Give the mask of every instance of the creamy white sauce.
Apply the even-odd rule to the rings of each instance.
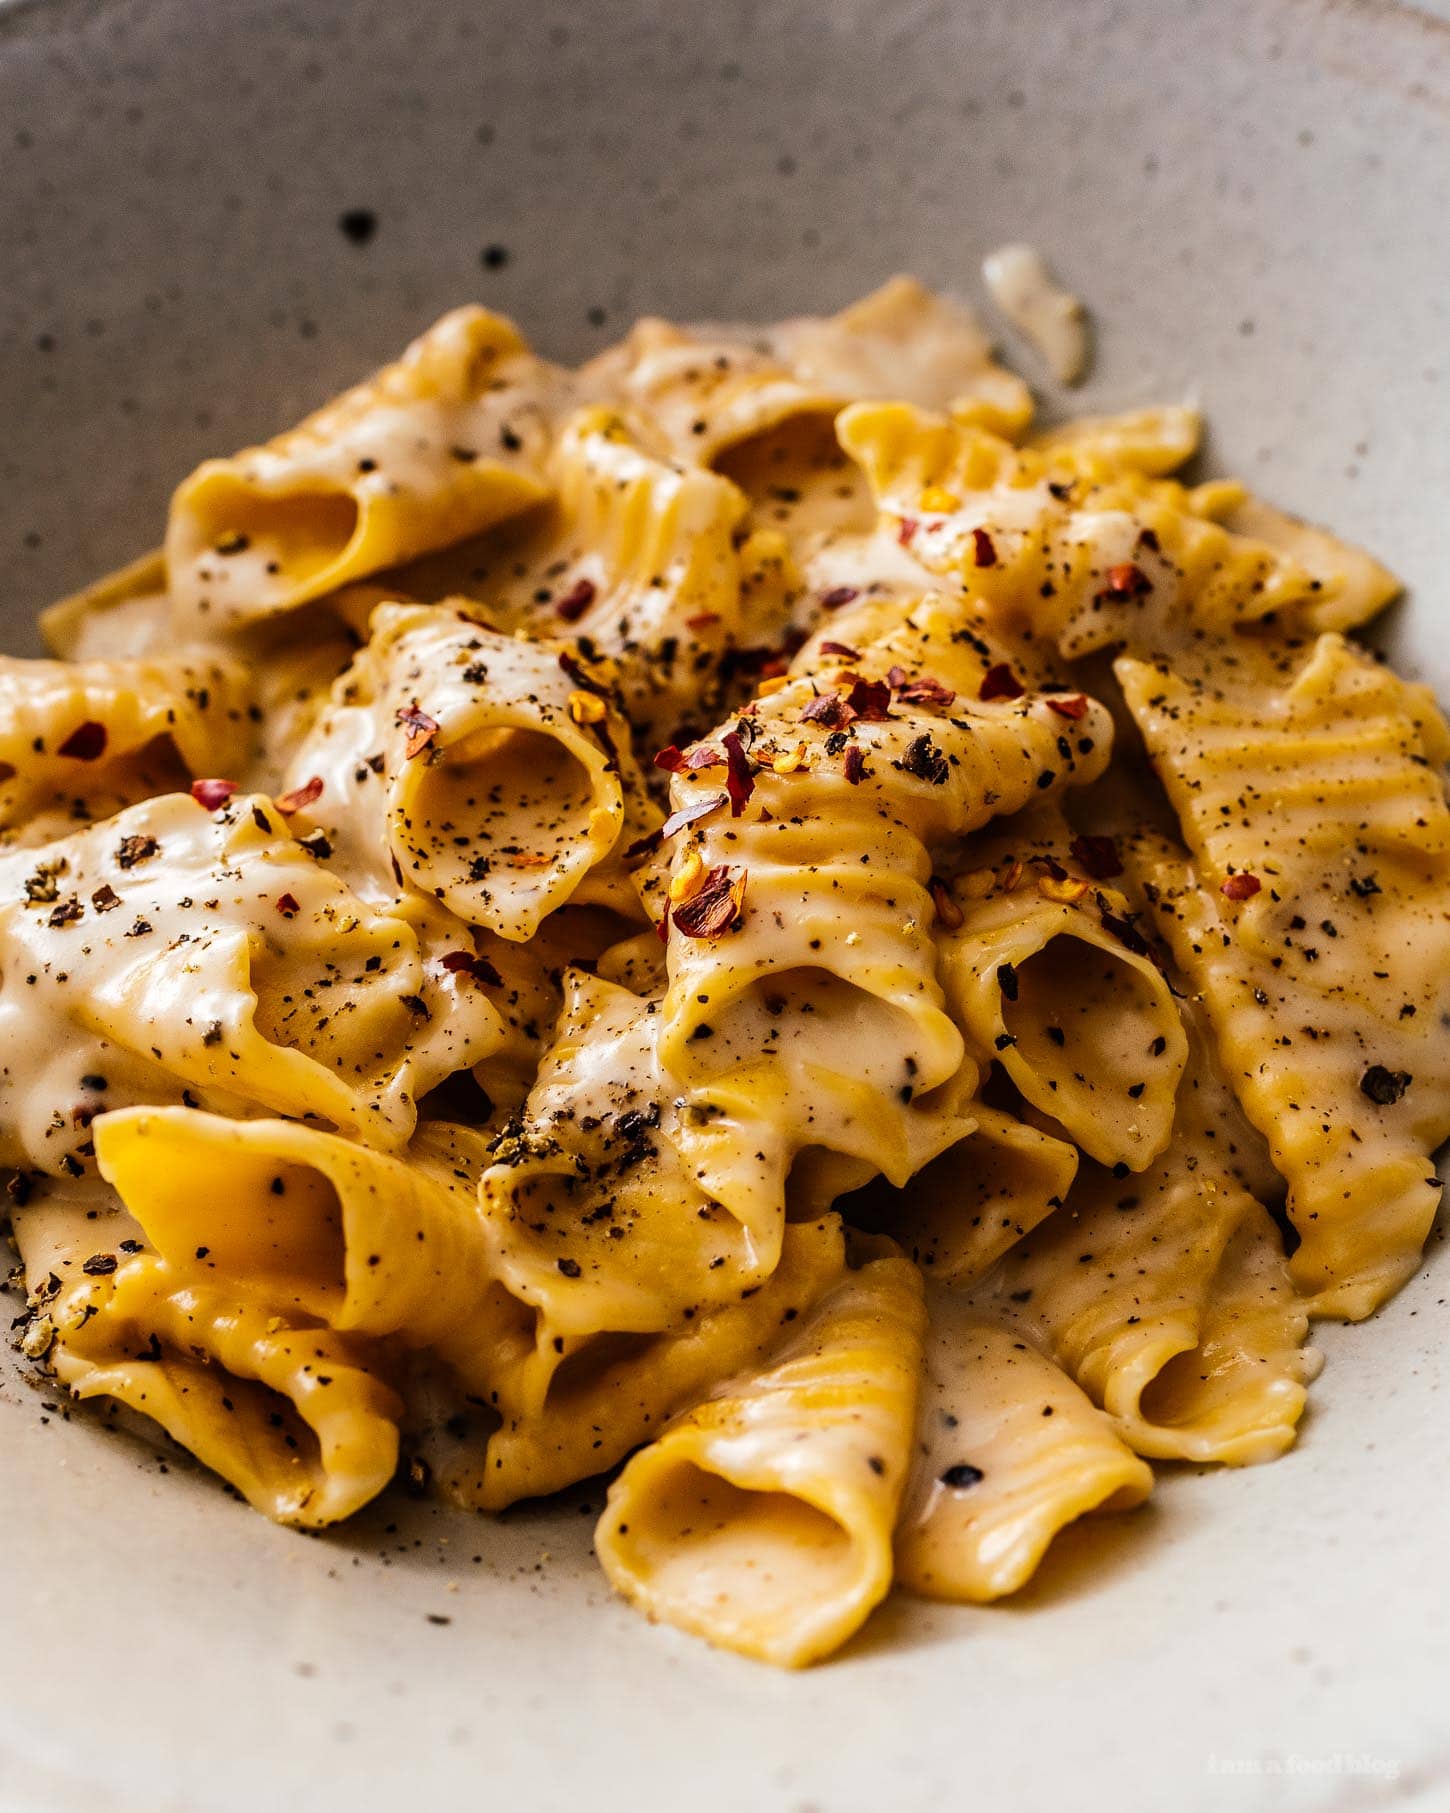
[[[1015,330],[1028,340],[1059,383],[1076,384],[1086,375],[1090,357],[1090,335],[1085,307],[1078,298],[1055,283],[1040,253],[1026,244],[1009,244],[988,255],[983,264],[984,281],[997,306]]]

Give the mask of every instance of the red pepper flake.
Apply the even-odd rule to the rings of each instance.
[[[822,596],[820,601],[822,609],[829,611],[838,610],[855,601],[859,595],[859,589],[851,586],[839,586],[827,590]]]
[[[1121,874],[1123,867],[1117,841],[1113,836],[1080,835],[1072,839],[1069,847],[1072,857],[1089,876],[1097,880],[1108,880]]]
[[[686,627],[693,632],[697,633],[713,626],[721,621],[721,613],[711,611],[694,614],[686,619]]]
[[[854,786],[859,784],[866,772],[864,753],[858,744],[852,743],[845,752],[843,759],[843,772],[848,783]]]
[[[888,679],[895,688],[898,700],[902,703],[920,705],[942,710],[948,710],[955,701],[957,694],[938,680],[928,675],[909,680],[904,677],[899,682],[888,675]],[[902,671],[893,667],[892,675]]]
[[[190,789],[192,798],[209,811],[217,810],[227,803],[237,791],[237,783],[218,778],[204,778],[192,781]]]
[[[849,660],[860,660],[860,652],[849,645],[834,641],[828,640],[820,643],[820,651],[822,655],[839,657]]]
[[[855,717],[865,722],[883,722],[890,718],[891,688],[883,681],[869,681],[857,676],[844,702]]]
[[[984,675],[979,688],[979,698],[984,701],[1019,698],[1026,690],[1008,663],[998,662],[989,667]]]
[[[855,712],[846,699],[837,694],[829,693],[814,698],[800,713],[800,721],[818,722],[833,731],[846,729],[855,719]]]
[[[1065,696],[1049,696],[1046,701],[1049,708],[1062,717],[1075,721],[1080,720],[1085,716],[1089,708],[1089,702],[1084,694]]]
[[[74,729],[58,747],[58,753],[62,756],[80,761],[90,762],[99,758],[106,749],[108,737],[106,726],[96,721],[85,721]]]
[[[580,577],[565,595],[556,602],[555,609],[557,615],[566,622],[573,623],[583,616],[594,602],[597,595],[597,589],[594,583],[586,577]]]
[[[1148,577],[1135,563],[1120,563],[1109,568],[1107,574],[1107,590],[1111,596],[1127,599],[1140,599],[1152,591],[1152,584]]]
[[[739,817],[754,790],[754,771],[738,734],[732,730],[722,738],[727,760],[727,788],[732,817]]]
[[[291,815],[314,803],[321,795],[324,789],[324,783],[321,777],[314,775],[301,786],[279,796],[275,799],[274,803],[278,811],[285,815]]]
[[[285,917],[289,918],[295,916],[300,910],[300,904],[292,893],[286,892],[277,899],[275,903],[276,909]]]
[[[669,838],[728,803],[729,794],[717,793],[693,802],[674,812],[664,823],[659,834],[662,839]]]
[[[902,518],[899,524],[897,538],[902,547],[909,547],[919,527],[918,520],[911,518]]]
[[[720,765],[724,759],[711,745],[699,745],[684,759],[683,766],[687,771],[693,772]]]
[[[668,773],[676,773],[685,767],[686,759],[679,747],[673,743],[660,750],[653,758],[653,766]]]
[[[405,746],[405,759],[414,759],[431,745],[440,727],[437,721],[414,702],[398,709],[395,722],[409,731]]]
[[[1221,893],[1230,900],[1241,901],[1251,898],[1261,891],[1262,884],[1260,878],[1252,872],[1244,871],[1227,877],[1221,885]]]
[[[997,565],[997,552],[991,536],[984,528],[975,527],[972,531],[974,565],[978,568],[989,568]]]
[[[694,938],[711,939],[721,936],[735,925],[741,914],[746,882],[746,871],[734,871],[727,865],[718,865],[708,870],[697,892],[688,900],[673,906],[673,923],[683,935]]]
[[[502,986],[503,978],[492,962],[476,953],[461,950],[446,953],[441,959],[442,968],[449,973],[465,973],[480,983],[496,986]]]
[[[930,880],[929,887],[937,921],[949,930],[959,929],[964,922],[964,915],[953,896],[948,884],[942,877],[933,875]]]

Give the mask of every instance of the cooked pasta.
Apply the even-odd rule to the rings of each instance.
[[[37,1374],[167,1433],[269,1518],[313,1530],[347,1518],[405,1472],[463,1513],[491,1514],[611,1473],[595,1546],[608,1581],[645,1614],[747,1656],[800,1667],[847,1643],[891,1588],[981,1605],[1021,1590],[1067,1524],[1141,1505],[1160,1462],[1258,1464],[1293,1444],[1318,1365],[1311,1319],[1367,1316],[1415,1270],[1440,1197],[1434,1154],[1450,1133],[1450,732],[1432,700],[1350,639],[1397,591],[1379,562],[1222,479],[1185,483],[1202,424],[1178,405],[1032,427],[1031,399],[964,306],[900,277],[840,313],[752,329],[649,321],[575,372],[537,358],[510,322],[473,307],[448,315],[387,368],[263,446],[207,462],[176,488],[161,547],[44,614],[52,660],[0,659],[0,1150],[25,1296],[15,1342]]]

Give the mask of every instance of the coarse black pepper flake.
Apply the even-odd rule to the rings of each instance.
[[[1361,1078],[1359,1087],[1362,1093],[1377,1105],[1388,1106],[1398,1103],[1413,1080],[1412,1074],[1402,1071],[1392,1071],[1382,1065],[1376,1064],[1369,1067]]]
[[[89,1256],[82,1264],[82,1272],[88,1276],[104,1276],[112,1274],[117,1270],[118,1262],[116,1255],[112,1253],[100,1253]]]

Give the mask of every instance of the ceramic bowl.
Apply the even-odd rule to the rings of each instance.
[[[152,545],[171,485],[201,457],[261,438],[381,359],[450,304],[475,297],[516,316],[546,351],[571,359],[596,349],[641,313],[740,319],[835,308],[899,268],[976,299],[981,255],[1008,237],[1035,240],[1095,312],[1099,358],[1077,409],[1195,396],[1212,420],[1210,464],[1376,548],[1411,586],[1386,633],[1403,665],[1450,690],[1450,25],[1442,14],[1385,0],[798,0],[565,4],[560,0],[0,0],[0,587],[6,647],[31,650],[35,607]],[[395,1497],[323,1540],[271,1528],[186,1462],[103,1428],[0,1365],[0,1806],[60,1813],[465,1807],[779,1813],[919,1813],[938,1808],[1350,1809],[1450,1805],[1446,1368],[1450,1259],[1433,1247],[1421,1274],[1367,1326],[1321,1331],[1328,1362],[1298,1448],[1271,1468],[1167,1476],[1151,1509],[1069,1532],[1027,1593],[991,1610],[891,1602],[838,1660],[800,1677],[779,1675],[646,1624],[610,1597],[588,1551],[595,1491],[489,1523]],[[377,216],[363,244],[338,225],[351,209]]]

